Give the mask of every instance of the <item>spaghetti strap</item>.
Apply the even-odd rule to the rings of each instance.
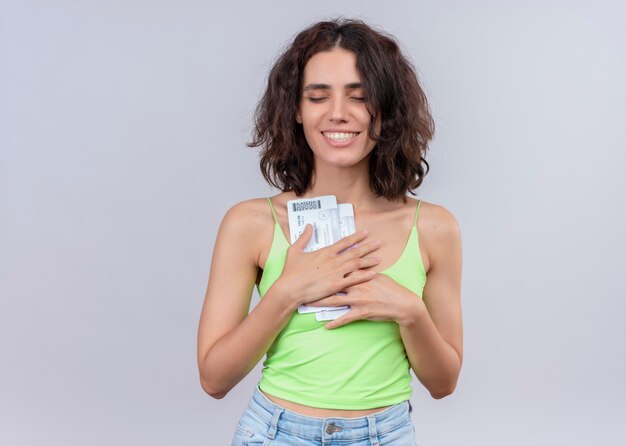
[[[267,199],[272,212],[275,222],[278,223],[278,220],[276,215],[270,198],[268,196]]]
[[[421,200],[418,200],[418,203],[416,207],[416,210],[414,219],[413,226],[416,226],[417,219],[418,217],[419,209],[421,204]]]

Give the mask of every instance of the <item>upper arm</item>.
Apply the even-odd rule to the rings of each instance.
[[[427,235],[427,246],[430,263],[422,298],[432,319],[441,335],[456,351],[462,364],[463,358],[463,336],[461,306],[461,295],[462,253],[460,228],[454,216],[446,208],[439,206],[434,206],[426,229]]]
[[[233,329],[247,316],[252,294],[258,271],[259,237],[263,224],[263,215],[255,211],[255,205],[251,200],[236,205],[227,212],[220,225],[213,252],[208,283],[198,329],[198,358],[199,364],[216,341]]]

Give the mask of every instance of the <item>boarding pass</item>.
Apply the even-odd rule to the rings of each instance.
[[[335,195],[322,196],[288,201],[288,217],[291,243],[295,242],[303,232],[307,224],[311,224],[313,228],[313,235],[304,250],[310,252],[326,247],[355,232],[354,210],[351,204],[337,204]],[[298,309],[298,313],[316,313],[316,320],[332,320],[349,311],[349,306],[329,307],[316,307],[301,305]]]

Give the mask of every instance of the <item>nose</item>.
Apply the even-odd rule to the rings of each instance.
[[[333,122],[347,122],[347,117],[348,115],[346,109],[346,102],[344,98],[335,98],[333,101],[331,110],[330,111],[330,120]]]

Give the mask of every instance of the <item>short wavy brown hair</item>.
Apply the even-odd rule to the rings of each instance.
[[[263,176],[271,185],[285,191],[294,191],[299,197],[310,187],[315,166],[313,154],[305,138],[302,125],[296,123],[296,115],[301,97],[304,69],[308,60],[318,52],[328,51],[337,46],[355,53],[357,69],[361,77],[367,99],[367,107],[371,117],[369,135],[376,143],[369,160],[370,186],[375,194],[391,200],[406,199],[406,195],[419,187],[430,168],[424,157],[434,133],[434,124],[427,100],[417,78],[414,67],[404,56],[394,38],[374,29],[360,20],[337,19],[316,23],[299,33],[273,66],[270,72],[266,90],[255,111],[255,126],[250,147],[262,147],[260,165]],[[380,136],[375,133],[376,120],[381,117]]]

